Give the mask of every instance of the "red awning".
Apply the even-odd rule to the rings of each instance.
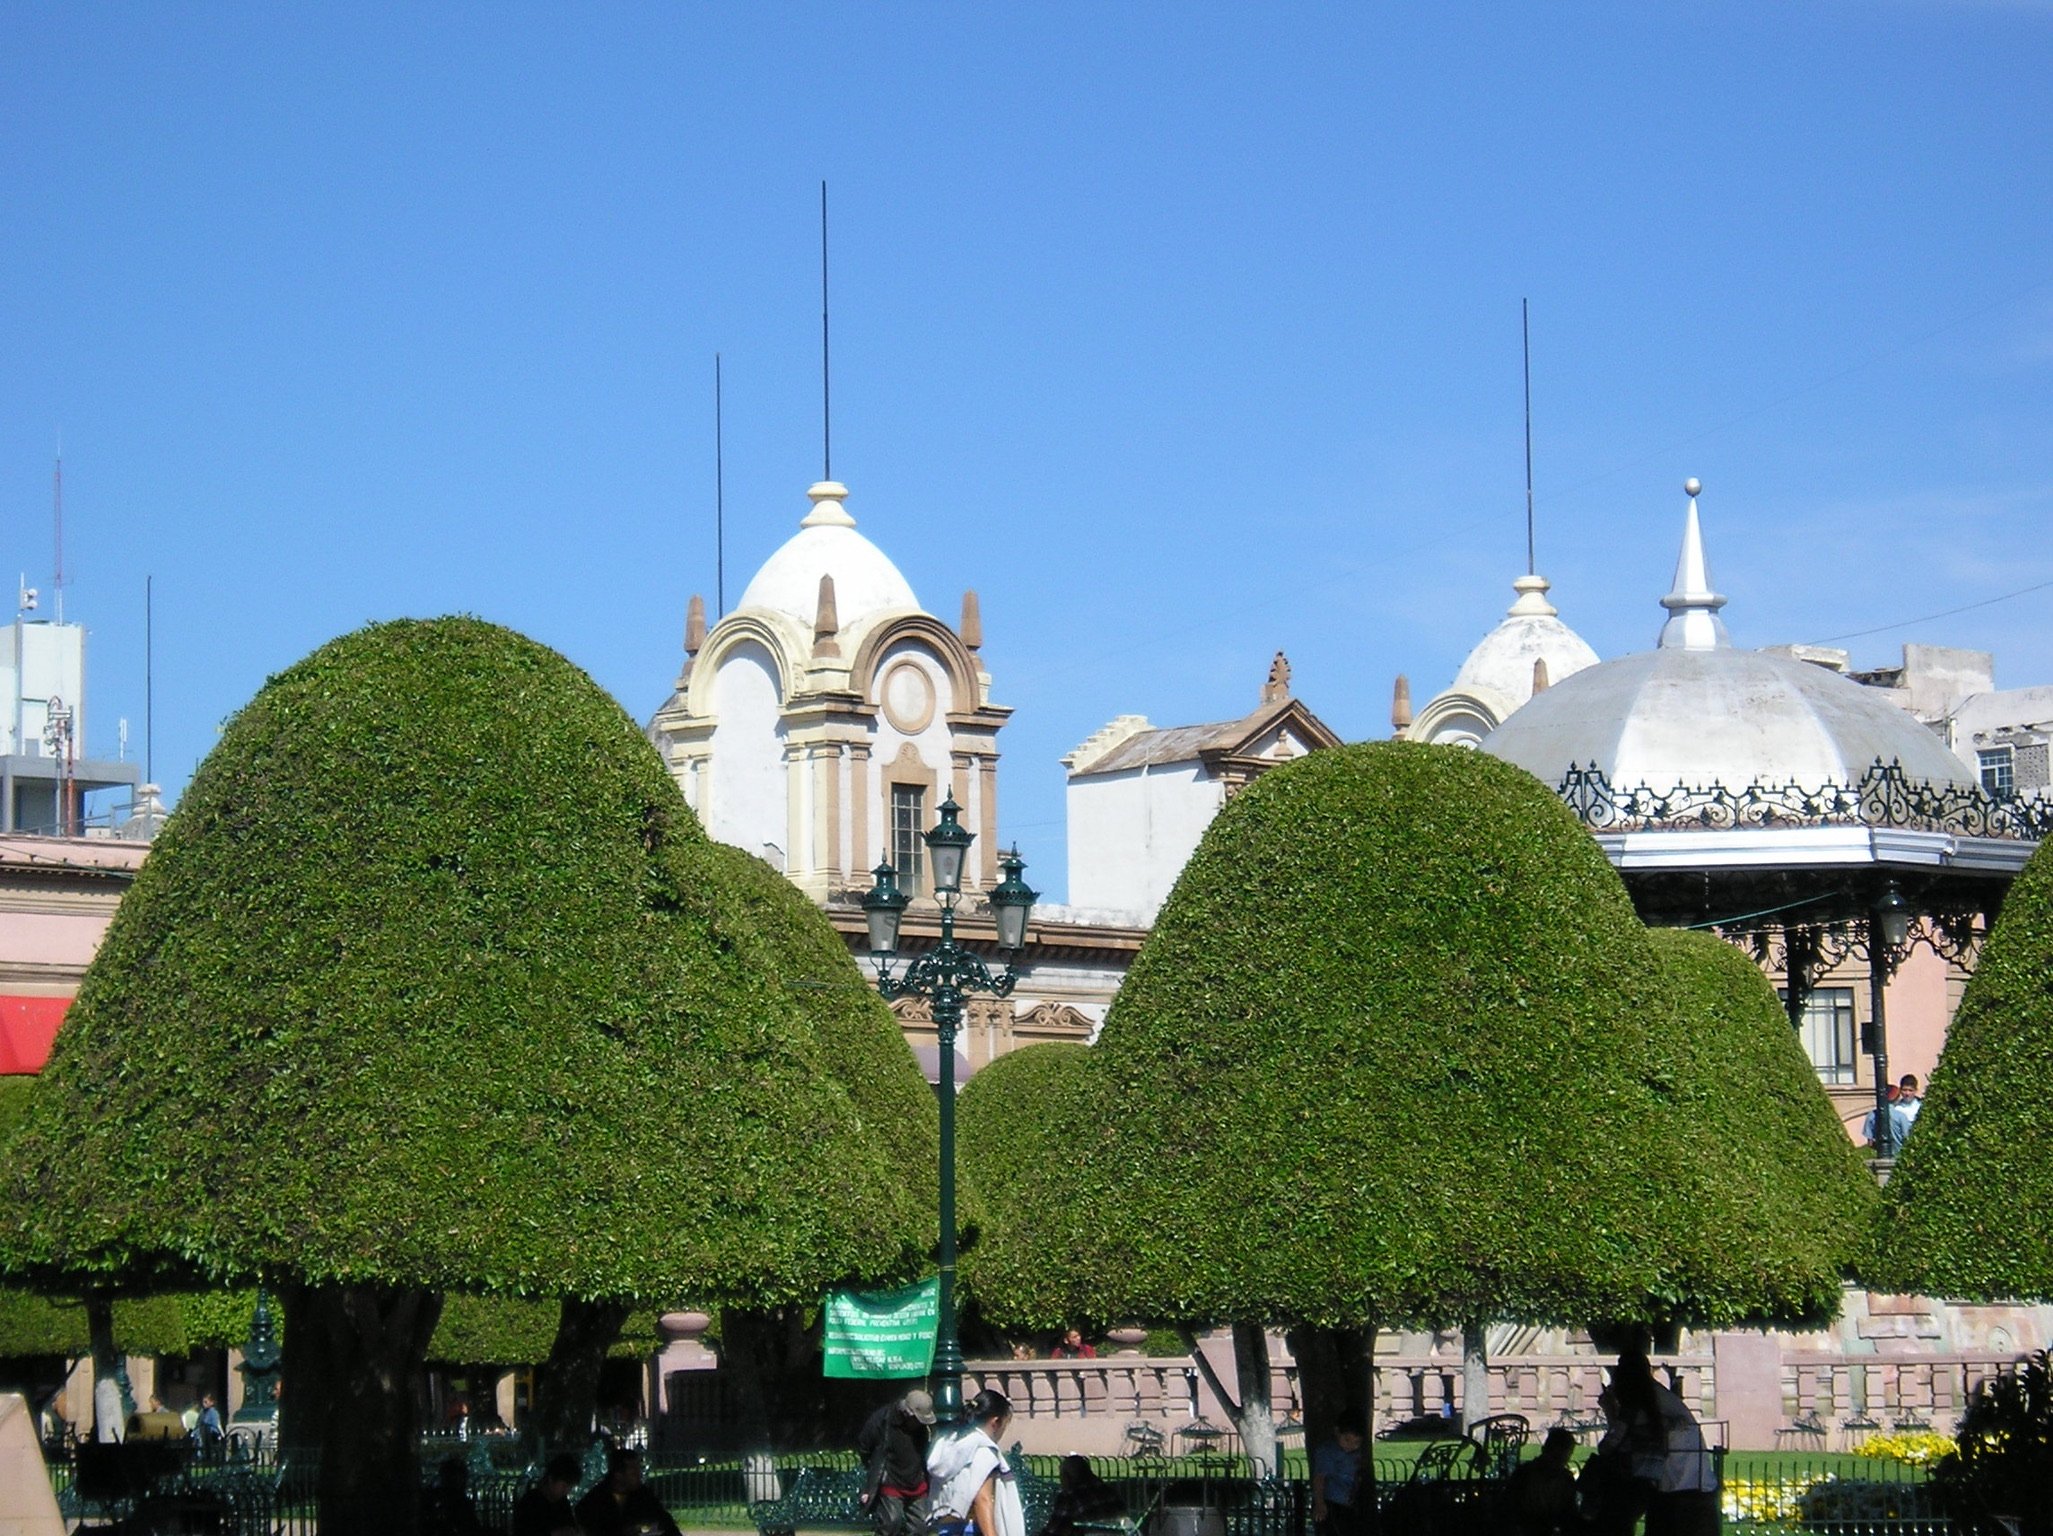
[[[64,997],[0,996],[0,1075],[36,1074],[42,1070],[49,1056],[56,1033],[71,1000]]]

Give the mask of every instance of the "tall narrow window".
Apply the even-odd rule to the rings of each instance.
[[[891,788],[891,860],[899,873],[900,887],[911,895],[923,891],[924,817],[924,791],[921,786],[893,784]]]
[[[1980,779],[1983,789],[1991,794],[2008,795],[2014,791],[2014,755],[2012,747],[2007,745],[1998,748],[1979,751],[1978,758]]]
[[[1856,1036],[1853,988],[1823,987],[1814,990],[1806,1000],[1801,1029],[1805,1049],[1823,1082],[1828,1085],[1852,1085],[1856,1080]]]

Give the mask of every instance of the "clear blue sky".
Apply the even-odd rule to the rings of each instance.
[[[835,468],[862,523],[942,616],[978,587],[998,700],[1018,709],[1004,736],[1003,821],[1052,895],[1063,891],[1061,754],[1119,712],[1186,724],[1252,708],[1272,650],[1290,653],[1300,696],[1349,738],[1384,734],[1394,673],[1424,701],[1500,614],[1523,562],[1518,302],[1532,299],[1540,562],[1567,617],[1606,656],[1649,646],[1674,556],[1685,475],[1700,475],[1712,567],[1741,645],[1881,630],[1849,642],[1861,664],[1888,663],[1904,638],[1995,649],[2002,683],[2053,681],[2046,592],[1915,626],[1905,621],[2053,580],[2053,8],[2027,3],[595,6],[90,6],[10,3],[0,13],[0,492],[8,559],[48,587],[50,458],[63,436],[71,616],[91,625],[93,750],[112,752],[116,716],[142,721],[144,575],[157,579],[156,773],[174,792],[262,679],[333,635],[381,617],[467,610],[530,632],[576,659],[644,721],[675,677],[687,597],[713,589],[711,357],[726,356],[729,597],[795,524],[819,467],[817,182],[833,184]]]

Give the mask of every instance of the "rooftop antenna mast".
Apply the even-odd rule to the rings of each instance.
[[[716,489],[716,620],[724,615],[724,438],[721,355],[716,351],[715,362]]]
[[[1534,495],[1533,488],[1529,318],[1529,300],[1522,299],[1522,345],[1524,368],[1524,408],[1526,487],[1526,529],[1528,553],[1528,576],[1536,574],[1534,535]]]
[[[831,481],[831,357],[829,341],[828,230],[827,182],[823,179],[821,186],[821,250],[823,413],[823,479]]]
[[[152,784],[156,783],[153,766],[154,664],[153,575],[146,575],[145,606],[145,667],[144,782]]]
[[[61,439],[58,446],[53,475],[53,494],[55,567],[53,575],[53,587],[56,622],[60,625],[64,622],[63,606],[64,574],[63,543],[63,485]]]

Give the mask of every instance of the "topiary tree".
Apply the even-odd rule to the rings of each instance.
[[[1708,933],[1656,928],[1649,936],[1676,993],[1678,1009],[1650,1039],[1668,1063],[1669,1124],[1701,1178],[1693,1187],[1692,1221],[1678,1236],[1677,1289],[1668,1318],[1714,1328],[1761,1323],[1822,1324],[1837,1312],[1843,1280],[1866,1253],[1880,1197],[1874,1182],[1842,1127],[1767,978],[1746,954]]]
[[[1878,1287],[1978,1301],[2053,1301],[2053,1247],[2045,1236],[2053,1226],[2053,1101],[2046,1092],[2046,1064],[2053,1051],[2053,856],[2043,844],[2010,890],[1955,1015],[1912,1134],[1905,1142],[1886,1189],[1878,1255],[1865,1277]]]
[[[784,876],[745,850],[712,842],[706,854],[721,871],[732,912],[762,939],[767,970],[785,990],[788,1003],[804,1017],[866,1128],[880,1138],[923,1222],[922,1248],[932,1241],[938,1217],[938,1109],[936,1099],[893,1015],[831,924]],[[766,1308],[740,1301],[722,1310],[723,1365],[733,1374],[743,1445],[756,1454],[780,1446],[809,1446],[847,1432],[844,1424],[829,1423],[834,1403],[821,1375],[816,1307],[789,1305]]]
[[[509,631],[468,618],[377,625],[332,643],[272,680],[224,730],[124,901],[82,986],[13,1152],[9,1257],[38,1271],[119,1281],[267,1279],[287,1308],[286,1428],[319,1440],[323,1531],[405,1530],[414,1512],[414,1385],[446,1289],[566,1297],[611,1304],[695,1294],[782,1303],[848,1278],[899,1276],[918,1264],[926,1211],[771,969],[765,941],[740,914],[731,863],[717,856],[629,717],[563,658]]]
[[[1795,1186],[1773,1215],[1751,1224],[1723,1205],[1711,1224],[1715,1129],[1700,1100],[1724,1063],[1774,1052],[1754,1039],[1738,977],[1690,946],[1657,949],[1597,845],[1547,788],[1507,763],[1455,749],[1380,743],[1318,752],[1266,775],[1225,805],[1183,873],[1088,1056],[1040,1054],[965,1092],[962,1140],[987,1218],[965,1270],[987,1312],[1048,1325],[1066,1314],[1315,1328],[1404,1323],[1571,1322],[1774,1312],[1821,1295],[1836,1261],[1786,1227],[1813,1197]],[[1730,1015],[1732,1042],[1690,1044],[1674,970],[1688,971],[1698,1011]],[[1772,1118],[1787,1141],[1809,1136],[1800,1098]]]

